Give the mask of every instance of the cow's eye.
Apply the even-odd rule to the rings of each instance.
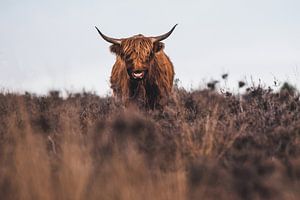
[[[125,55],[125,57],[124,57],[126,61],[130,61],[130,55]]]

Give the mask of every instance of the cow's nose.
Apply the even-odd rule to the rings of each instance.
[[[146,70],[142,67],[137,67],[136,69],[135,67],[133,71],[142,71]]]
[[[136,68],[138,70],[142,70],[143,71],[147,69],[147,67],[145,66],[141,66]]]

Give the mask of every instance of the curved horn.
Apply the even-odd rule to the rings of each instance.
[[[101,32],[96,26],[95,27],[100,35],[101,35],[102,38],[108,42],[114,44],[121,44],[122,39],[121,41],[121,39],[117,39],[113,38],[107,36],[102,33]]]
[[[155,43],[153,42],[158,42],[163,40],[169,37],[174,30],[175,28],[178,24],[174,25],[172,29],[168,32],[162,35],[154,37],[151,37],[152,42]]]

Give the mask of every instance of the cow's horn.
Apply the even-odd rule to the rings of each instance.
[[[163,40],[169,37],[174,30],[175,28],[178,24],[174,25],[172,29],[168,32],[162,35],[154,37],[151,37],[152,42],[158,42]]]
[[[122,39],[121,41],[121,39],[117,39],[113,38],[107,36],[102,33],[101,32],[96,26],[95,27],[100,35],[101,35],[102,38],[108,42],[114,44],[121,44]]]

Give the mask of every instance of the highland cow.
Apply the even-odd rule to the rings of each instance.
[[[131,102],[140,103],[147,108],[154,109],[165,105],[172,91],[174,76],[174,70],[173,65],[168,56],[163,51],[165,45],[161,41],[169,37],[177,25],[177,23],[170,31],[162,35],[154,37],[146,37],[141,34],[127,38],[119,39],[112,38],[105,35],[96,27],[97,30],[103,39],[112,44],[110,47],[112,53],[116,54],[116,61],[112,69],[110,80],[112,90],[115,97],[125,103],[126,105]]]

